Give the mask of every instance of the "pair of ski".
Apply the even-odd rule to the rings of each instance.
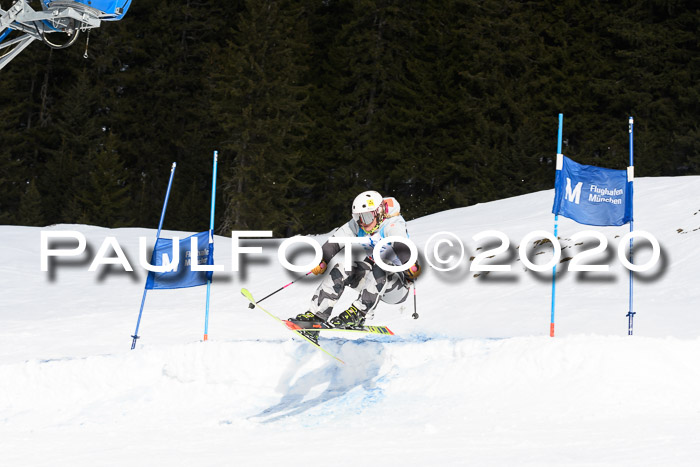
[[[300,321],[283,320],[266,310],[257,303],[252,295],[247,289],[243,288],[241,292],[244,297],[249,300],[251,304],[258,308],[272,318],[282,324],[288,329],[296,334],[300,337],[308,342],[318,349],[341,363],[345,363],[344,361],[332,354],[320,345],[307,337],[301,331],[313,332],[328,331],[359,332],[364,333],[369,333],[387,335],[395,334],[385,326],[365,326],[353,328],[336,328],[327,324],[311,323]]]

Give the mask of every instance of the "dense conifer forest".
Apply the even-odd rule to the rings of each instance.
[[[0,223],[41,226],[59,223],[83,223],[111,227],[157,227],[173,160],[178,163],[164,228],[201,232],[208,227],[213,149],[220,151],[216,230],[223,235],[233,229],[273,230],[277,235],[324,233],[348,219],[351,199],[362,190],[373,189],[400,199],[407,220],[440,211],[554,187],[557,115],[564,112],[564,153],[581,163],[621,169],[628,164],[628,115],[635,117],[635,174],[642,177],[700,174],[700,7],[691,0],[561,0],[557,1],[471,0],[135,0],[122,21],[104,23],[69,49],[53,50],[36,41],[0,72]],[[0,0],[3,9],[10,8],[11,0]]]

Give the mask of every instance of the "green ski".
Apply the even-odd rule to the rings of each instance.
[[[242,295],[251,302],[254,306],[258,308],[264,312],[269,316],[275,320],[279,322],[287,328],[308,342],[315,347],[339,362],[344,364],[345,362],[332,354],[325,349],[321,346],[309,339],[301,333],[297,329],[293,329],[288,326],[286,321],[279,318],[266,310],[257,303],[251,293],[247,289],[243,288],[241,291]]]
[[[351,328],[334,327],[325,323],[321,323],[305,321],[300,321],[292,319],[283,322],[292,330],[319,331],[330,331],[355,332],[388,335],[395,335],[387,326],[362,326]]]

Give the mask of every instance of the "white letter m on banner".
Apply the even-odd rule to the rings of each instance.
[[[582,182],[577,183],[575,189],[571,190],[571,180],[567,176],[567,181],[565,197],[569,202],[574,202],[575,204],[579,204],[582,187]]]

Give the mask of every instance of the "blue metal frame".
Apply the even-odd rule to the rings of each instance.
[[[50,0],[43,0],[43,4],[48,8],[54,3],[60,3],[63,7],[70,3],[75,3],[89,8],[101,12],[99,16],[102,21],[117,21],[123,18],[130,6],[132,0]]]

